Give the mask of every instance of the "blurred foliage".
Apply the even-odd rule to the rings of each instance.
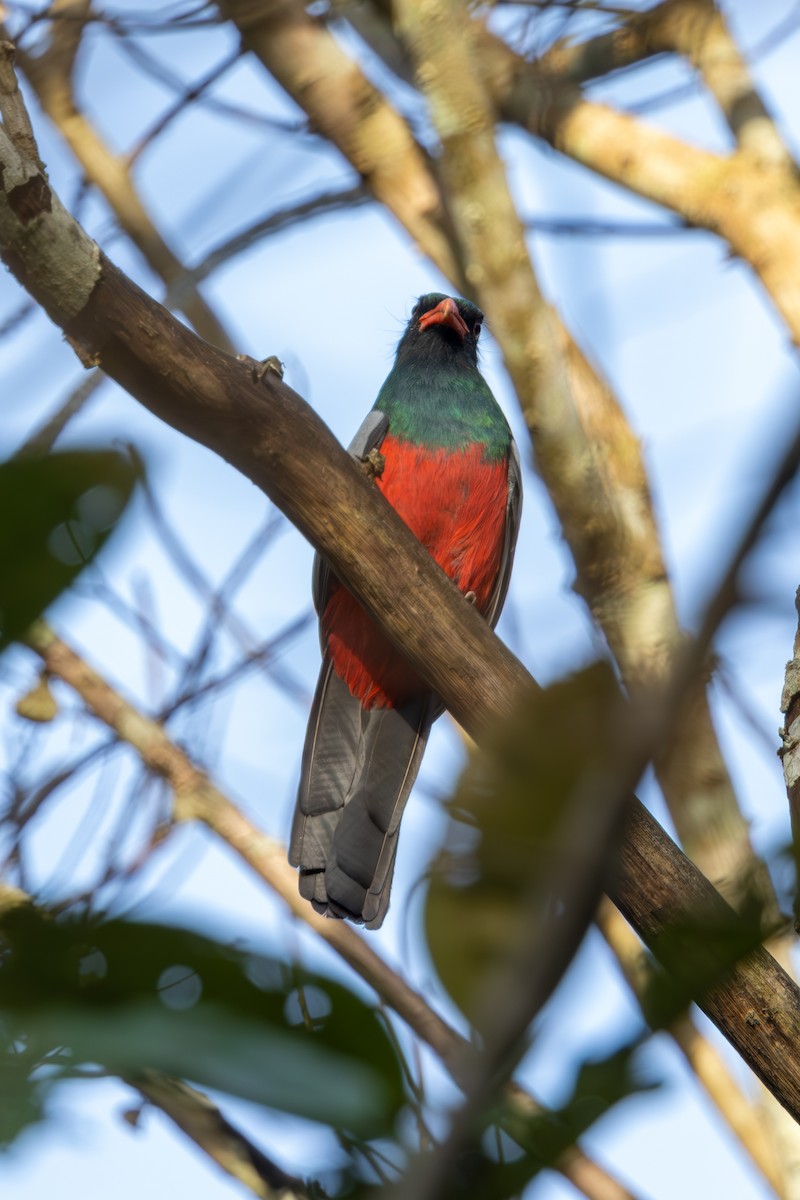
[[[537,1115],[522,1118],[518,1108],[503,1101],[487,1114],[483,1123],[452,1165],[435,1193],[439,1200],[502,1200],[521,1195],[525,1186],[542,1171],[553,1167],[587,1130],[619,1103],[642,1092],[654,1090],[659,1084],[642,1076],[636,1060],[643,1039],[639,1037],[601,1059],[584,1061],[577,1069],[571,1092],[560,1108],[540,1111]],[[415,1195],[414,1170],[423,1177],[427,1168],[426,1154],[419,1157],[401,1186],[403,1197]],[[395,1195],[391,1185],[385,1194]]]
[[[7,911],[0,921],[0,1021],[6,1044],[2,1059],[3,1139],[7,1141],[41,1113],[43,1085],[80,1072],[89,1063],[133,1081],[144,1070],[158,1070],[268,1106],[372,1137],[390,1132],[405,1096],[395,1051],[376,1012],[344,987],[318,975],[300,974],[278,959],[243,953],[188,930],[119,920],[97,921],[82,917],[50,918],[28,904]]]
[[[0,560],[4,565],[0,579],[0,650],[19,637],[100,550],[125,509],[138,477],[138,470],[122,454],[104,450],[84,450],[29,457],[20,456],[0,464],[0,511],[5,515],[0,525]]]
[[[462,1172],[454,1176],[452,1187],[443,1195],[443,1200],[454,1200],[458,1197],[467,1197],[471,1200],[500,1200],[517,1195],[540,1171],[553,1167],[560,1156],[577,1142],[589,1127],[608,1113],[612,1107],[635,1094],[655,1088],[658,1084],[643,1079],[636,1069],[635,1056],[640,1044],[638,1040],[600,1060],[584,1062],[578,1070],[571,1095],[560,1108],[543,1112],[515,1130],[523,1154],[505,1139],[500,1145],[501,1155],[493,1148],[489,1130],[483,1139],[484,1151],[465,1156]]]
[[[481,1025],[481,1007],[487,996],[487,981],[524,948],[534,922],[557,921],[568,901],[573,865],[571,851],[583,832],[570,826],[577,795],[597,793],[599,804],[609,793],[609,782],[620,776],[620,755],[624,755],[625,713],[613,672],[601,662],[532,696],[471,758],[459,782],[449,810],[454,820],[446,851],[435,861],[426,908],[426,930],[436,968],[448,992],[474,1024]]]
[[[642,1038],[637,1038],[600,1060],[587,1060],[579,1067],[571,1095],[561,1108],[541,1114],[527,1122],[521,1137],[521,1143],[536,1166],[536,1171],[553,1165],[557,1158],[572,1145],[593,1124],[600,1119],[616,1104],[633,1095],[659,1086],[655,1081],[646,1079],[637,1069],[636,1055],[641,1046]]]

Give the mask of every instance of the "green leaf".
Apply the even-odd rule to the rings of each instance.
[[[568,826],[572,801],[582,788],[608,795],[609,780],[617,777],[624,744],[626,713],[611,669],[599,663],[560,683],[529,698],[468,762],[449,809],[454,819],[447,841],[447,849],[434,864],[426,908],[426,932],[437,971],[448,992],[474,1025],[482,1023],[489,979],[511,962],[528,937],[532,923],[557,920],[562,897],[552,886],[539,886],[539,879],[551,882],[563,865],[562,879],[568,892],[571,850],[583,833]]]
[[[4,565],[0,577],[0,650],[23,635],[26,629],[71,582],[102,546],[128,502],[138,474],[128,460],[114,451],[67,451],[36,458],[19,457],[0,464],[0,561]]]
[[[51,920],[30,906],[13,910],[0,921],[0,1001],[8,1027],[38,1061],[56,1046],[64,1046],[73,1067],[92,1062],[129,1079],[146,1069],[154,1069],[266,1105],[370,1136],[388,1132],[404,1099],[399,1064],[377,1013],[345,988],[324,977],[294,973],[281,960],[234,951],[196,933],[168,927],[119,921]]]

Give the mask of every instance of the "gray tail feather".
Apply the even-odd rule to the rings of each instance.
[[[320,913],[365,923],[368,928],[379,928],[388,908],[400,820],[420,766],[430,728],[442,707],[430,693],[396,707],[365,710],[326,660],[323,665],[312,708],[305,746],[290,846],[290,863],[300,868],[300,891]]]

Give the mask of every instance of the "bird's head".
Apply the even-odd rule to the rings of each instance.
[[[415,305],[398,349],[399,355],[412,354],[416,357],[447,357],[464,358],[473,364],[477,364],[477,346],[484,317],[480,309],[468,300],[449,297],[439,293],[430,293],[420,297]]]

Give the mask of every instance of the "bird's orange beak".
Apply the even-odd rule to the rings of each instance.
[[[448,296],[436,306],[421,316],[419,320],[419,329],[422,331],[434,325],[441,325],[446,326],[453,330],[463,339],[468,334],[468,328],[459,311],[456,302]]]

